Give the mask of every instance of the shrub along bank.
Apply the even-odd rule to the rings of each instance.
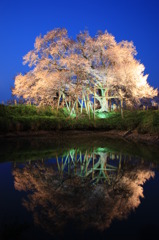
[[[120,112],[113,112],[101,114],[96,114],[95,121],[93,117],[93,112],[89,117],[86,113],[80,114],[80,110],[77,117],[70,117],[68,113],[65,108],[57,110],[54,109],[53,111],[51,107],[40,107],[24,105],[14,105],[8,106],[4,105],[0,105],[0,132],[3,133],[15,132],[28,131],[38,131],[45,130],[43,131],[62,130],[106,130],[132,130],[136,129],[140,133],[154,133],[159,134],[159,110],[148,110],[124,111],[124,118],[122,119]]]

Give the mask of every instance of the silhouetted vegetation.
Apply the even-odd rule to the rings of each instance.
[[[155,110],[142,110],[124,111],[124,118],[122,118],[120,112],[116,112],[104,113],[101,118],[100,114],[96,114],[95,120],[94,121],[92,112],[89,117],[84,111],[81,115],[80,111],[77,117],[70,117],[65,108],[57,110],[53,109],[50,107],[37,107],[34,105],[14,105],[10,106],[0,105],[0,132],[3,133],[11,132],[32,131],[37,131],[70,130],[113,130],[132,130],[136,129],[140,133],[159,133],[159,111]]]

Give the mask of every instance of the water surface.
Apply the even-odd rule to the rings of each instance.
[[[158,170],[159,156],[159,151],[157,146],[150,146],[103,138],[81,137],[73,139],[70,138],[66,139],[62,138],[54,139],[41,138],[10,140],[0,139],[0,233],[1,239],[29,239],[32,235],[32,239],[124,239],[145,239],[146,236],[158,235],[159,221],[159,174]]]

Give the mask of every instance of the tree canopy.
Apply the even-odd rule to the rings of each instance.
[[[98,111],[109,111],[109,102],[113,101],[121,105],[132,106],[140,103],[141,98],[151,98],[157,95],[157,90],[150,86],[147,81],[148,75],[144,75],[145,67],[135,57],[137,53],[135,47],[132,42],[124,41],[117,43],[114,37],[106,31],[104,33],[100,32],[92,38],[87,31],[79,33],[75,40],[68,37],[67,29],[57,29],[53,30],[42,36],[36,38],[33,50],[29,51],[23,58],[24,64],[28,64],[30,71],[25,74],[18,74],[15,78],[15,84],[12,93],[18,97],[23,97],[26,101],[30,101],[38,105],[51,105],[58,108],[65,105],[70,113],[75,112],[80,105],[81,111],[84,106],[88,113],[94,108]]]

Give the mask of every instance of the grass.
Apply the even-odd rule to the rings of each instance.
[[[99,118],[100,116],[96,114],[96,120],[93,119],[93,114],[91,114],[90,119],[86,113],[81,114],[79,113],[77,119],[73,118],[70,118],[65,108],[57,110],[50,107],[40,107],[25,105],[14,105],[10,106],[0,105],[0,132],[6,133],[9,132],[34,131],[47,130],[45,131],[60,130],[113,130],[132,130],[136,129],[140,133],[159,133],[159,111],[155,110],[151,110],[145,111],[141,110],[133,111],[124,111],[124,119],[122,119],[120,112],[112,112],[107,114],[105,118]]]

